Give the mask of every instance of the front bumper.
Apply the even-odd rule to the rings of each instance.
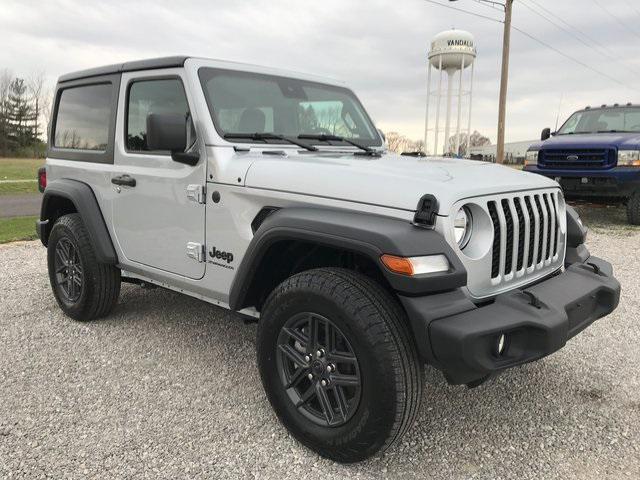
[[[490,304],[478,307],[458,291],[431,297],[401,298],[410,318],[418,342],[425,341],[420,349],[425,360],[443,371],[448,381],[453,384],[473,384],[503,370],[539,359],[562,348],[567,341],[598,319],[612,312],[618,305],[621,285],[613,276],[613,269],[609,263],[596,257],[590,257],[585,263],[573,263],[563,272],[537,284],[500,295]],[[496,353],[498,340],[504,333],[506,340],[502,354]]]
[[[542,168],[535,166],[525,166],[524,171],[540,174],[557,181],[561,186],[566,197],[571,198],[588,198],[595,197],[618,198],[622,199],[627,198],[640,189],[640,170],[636,167],[618,167],[600,170],[556,169]]]

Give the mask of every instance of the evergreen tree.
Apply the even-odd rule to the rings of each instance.
[[[8,104],[6,110],[9,147],[14,150],[33,145],[36,139],[34,133],[34,124],[37,120],[34,111],[33,107],[30,103],[27,94],[27,87],[23,79],[17,77],[11,84],[7,100]]]

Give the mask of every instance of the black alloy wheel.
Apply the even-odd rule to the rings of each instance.
[[[67,238],[62,238],[56,243],[54,264],[55,268],[55,280],[65,300],[69,303],[73,303],[77,302],[81,295],[84,282],[84,271],[78,253],[76,246]]]
[[[358,361],[347,338],[332,321],[321,315],[308,312],[303,312],[295,315],[288,320],[281,329],[277,342],[277,355],[276,366],[281,381],[289,398],[302,415],[316,424],[327,427],[338,427],[348,422],[358,408],[361,393],[362,381]]]

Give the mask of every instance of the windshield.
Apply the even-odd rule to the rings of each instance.
[[[618,108],[609,108],[590,110],[586,110],[574,113],[564,124],[557,133],[561,135],[568,134],[590,133],[607,132],[640,132],[640,108],[628,107],[622,107]]]
[[[332,135],[367,146],[380,146],[382,142],[378,133],[359,101],[351,91],[345,88],[308,81],[256,73],[208,68],[201,68],[198,73],[214,124],[219,134],[235,141],[246,143],[257,141],[261,143],[285,143],[277,138],[235,138],[242,134],[270,134],[297,139],[301,135]],[[307,143],[327,145],[327,141],[319,139],[307,140]],[[332,141],[328,144],[349,145],[347,141]]]

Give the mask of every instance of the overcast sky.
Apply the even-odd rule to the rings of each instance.
[[[472,126],[495,141],[502,25],[417,0],[277,0],[137,1],[50,0],[44,1],[0,0],[0,31],[2,35],[0,70],[6,68],[23,77],[43,70],[52,85],[60,74],[80,69],[148,57],[183,54],[233,60],[320,74],[344,80],[355,90],[380,128],[397,131],[416,139],[422,137],[426,91],[426,56],[432,35],[453,27],[474,33],[478,50]],[[514,0],[514,25],[628,86],[620,85],[574,62],[518,33],[513,31],[507,124],[507,141],[535,139],[544,126],[554,127],[561,98],[561,118],[586,105],[632,101],[640,103],[640,2],[634,0]],[[538,3],[604,46],[606,50],[589,48],[535,14],[526,5],[535,9]],[[437,1],[499,19],[502,13],[471,0]]]

